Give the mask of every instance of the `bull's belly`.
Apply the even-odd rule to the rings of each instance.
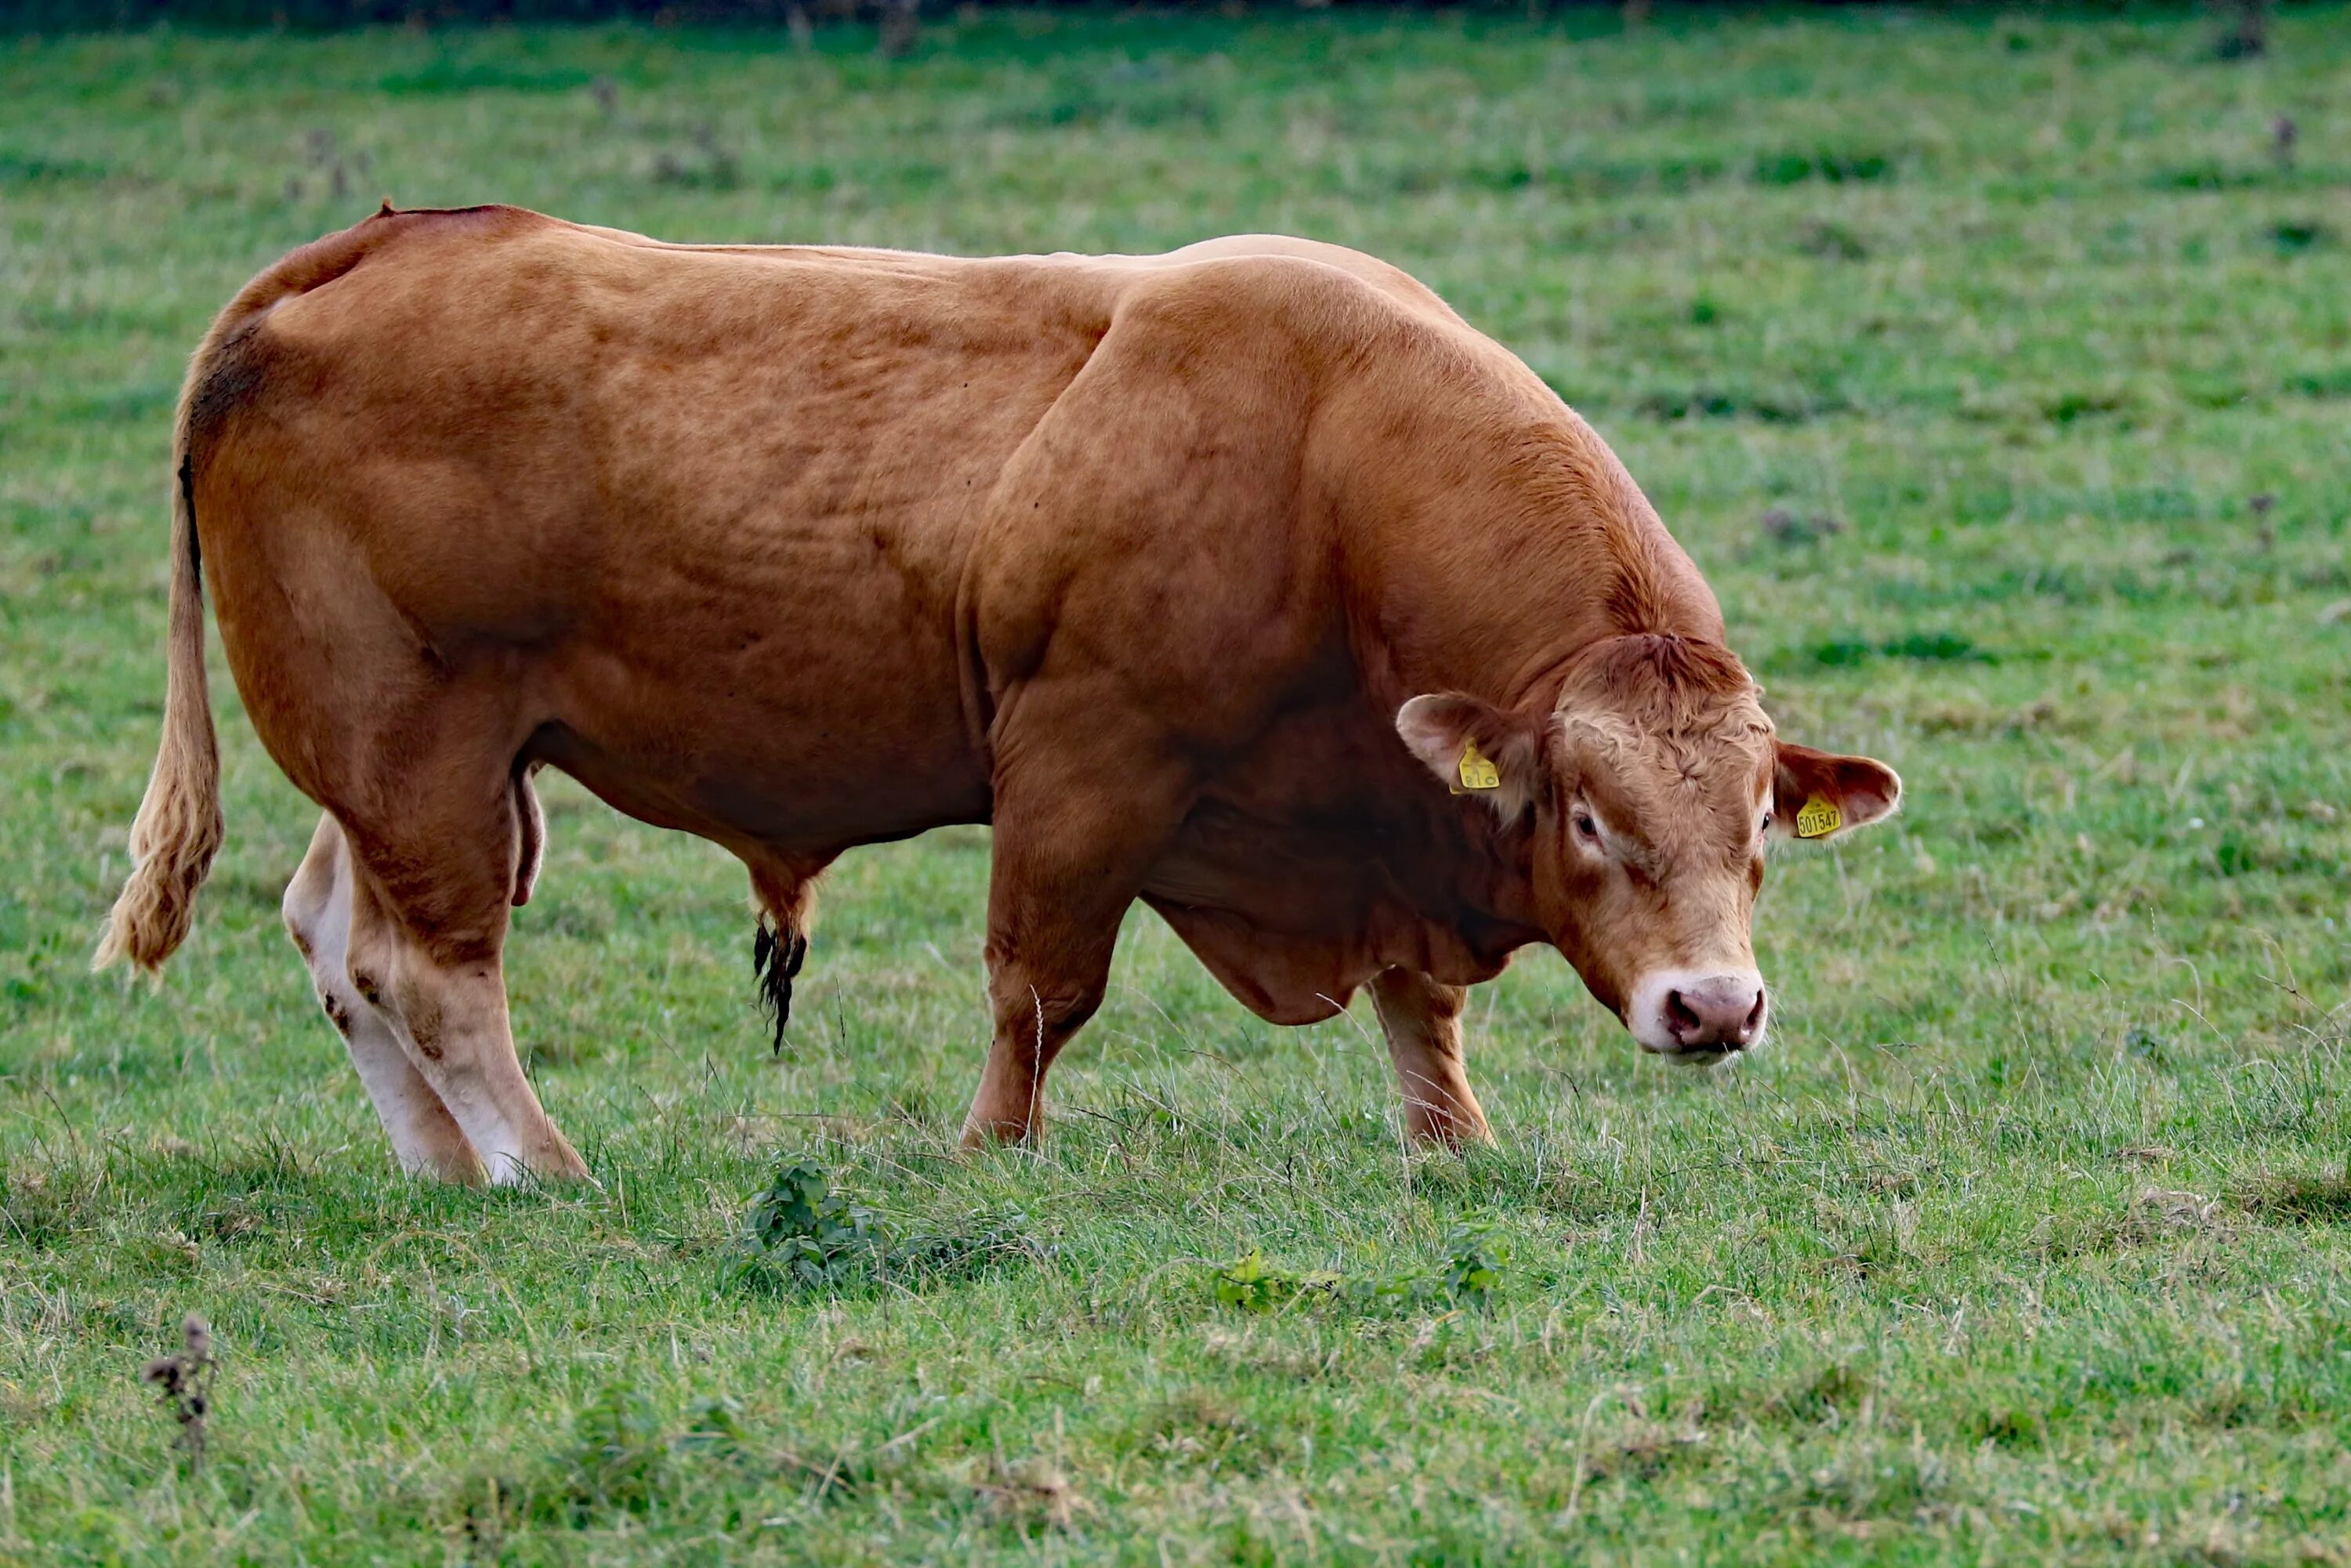
[[[902,838],[938,825],[987,820],[990,798],[988,768],[966,723],[957,671],[942,638],[831,643],[781,634],[752,640],[704,637],[680,620],[652,617],[629,639],[575,649],[551,671],[549,715],[531,738],[530,756],[569,773],[615,808],[651,823],[694,832],[733,847],[823,859],[856,844]]]
[[[990,798],[984,771],[950,758],[943,765],[889,770],[882,777],[847,787],[820,761],[785,747],[716,743],[689,757],[663,739],[613,733],[608,725],[592,736],[559,723],[544,727],[532,739],[529,757],[569,774],[616,810],[656,826],[689,831],[747,853],[755,849],[797,860],[825,861],[847,848],[908,837],[938,826],[987,821]]]

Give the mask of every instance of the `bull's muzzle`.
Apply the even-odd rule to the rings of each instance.
[[[1768,1021],[1768,995],[1760,975],[1751,970],[1675,971],[1651,973],[1637,985],[1626,1021],[1638,1043],[1646,1051],[1691,1063],[1707,1063],[1751,1048],[1763,1039]]]

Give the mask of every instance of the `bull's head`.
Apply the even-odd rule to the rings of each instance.
[[[1484,795],[1507,825],[1523,831],[1534,923],[1546,932],[1599,1000],[1616,1013],[1644,1049],[1687,1062],[1710,1062],[1761,1042],[1768,1021],[1769,996],[1752,954],[1751,918],[1771,837],[1829,838],[1886,818],[1897,808],[1902,785],[1891,768],[1865,758],[1831,755],[1779,740],[1744,667],[1719,643],[1643,633],[1606,639],[1576,658],[1552,706],[1509,711],[1456,693],[1416,696],[1399,710],[1396,727],[1410,749],[1453,789]]]

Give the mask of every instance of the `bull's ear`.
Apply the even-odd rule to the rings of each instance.
[[[1540,793],[1543,755],[1543,720],[1494,706],[1468,695],[1447,693],[1415,696],[1398,709],[1395,727],[1409,750],[1455,792],[1485,797],[1505,819],[1514,819]]]
[[[1777,743],[1773,813],[1775,831],[1802,839],[1825,838],[1883,820],[1898,809],[1903,786],[1893,769],[1869,758],[1830,754],[1782,741]]]

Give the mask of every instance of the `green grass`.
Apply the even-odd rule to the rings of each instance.
[[[219,39],[173,35],[0,43],[0,1558],[15,1561],[2342,1561],[2351,1531],[2351,1207],[2344,1000],[2351,989],[2351,10],[2290,9],[2265,60],[2216,64],[2198,12],[2140,20],[1869,11],[1676,17],[1625,37],[1606,10],[1551,24],[1328,13],[1231,21],[1018,16],[934,29],[920,58],[890,67],[847,32],[800,56],[771,38],[605,29]],[[1254,1022],[1145,915],[1129,925],[1110,1002],[1054,1078],[1060,1117],[1043,1150],[957,1159],[950,1139],[980,1062],[984,831],[854,853],[831,880],[790,1045],[771,1060],[754,1010],[743,878],[716,849],[627,823],[558,781],[548,872],[510,948],[517,1025],[540,1089],[602,1189],[480,1193],[403,1183],[275,916],[312,821],[222,693],[230,840],[192,941],[158,992],[85,975],[160,714],[167,423],[184,353],[251,270],[389,194],[405,206],[499,199],[682,239],[819,239],[956,250],[1161,248],[1220,231],[1280,229],[1354,244],[1415,269],[1597,422],[1710,577],[1787,732],[1894,761],[1910,801],[1895,825],[1775,866],[1758,934],[1784,1026],[1763,1058],[1708,1078],[1644,1061],[1555,956],[1535,953],[1473,1001],[1473,1071],[1502,1143],[1467,1160],[1405,1155],[1369,1012],[1300,1032]],[[871,1213],[832,1219],[813,1277],[747,1265],[729,1245],[752,1198],[801,1158]],[[200,1470],[138,1370],[203,1312],[225,1358]],[[2270,151],[2278,111],[2302,128],[2291,168]]]

